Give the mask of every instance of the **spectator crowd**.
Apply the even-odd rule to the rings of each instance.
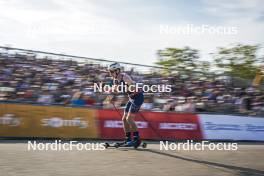
[[[111,103],[108,102],[107,93],[94,92],[94,83],[109,83],[111,79],[107,71],[107,67],[102,64],[77,62],[78,61],[46,58],[38,58],[34,55],[5,54],[0,54],[0,102],[31,103],[50,105],[50,104],[68,106],[82,106],[98,108],[113,108]],[[191,113],[202,113],[239,114],[264,116],[264,91],[259,87],[242,87],[234,86],[226,81],[213,78],[209,78],[201,79],[191,75],[183,77],[181,74],[172,74],[170,75],[162,74],[160,70],[146,73],[137,72],[132,69],[125,72],[131,75],[133,79],[144,84],[152,85],[157,84],[168,84],[172,85],[172,92],[168,93],[155,93],[149,92],[145,93],[145,100],[142,106],[142,110],[159,111],[186,112]],[[114,97],[116,106],[120,108],[124,107],[128,97],[124,94],[119,94]]]

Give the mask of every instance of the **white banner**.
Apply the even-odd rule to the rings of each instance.
[[[264,118],[250,117],[235,116],[223,115],[214,115],[200,114],[199,117],[203,134],[204,139],[228,140],[251,140],[264,141]]]

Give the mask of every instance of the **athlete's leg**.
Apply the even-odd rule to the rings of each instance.
[[[137,126],[134,120],[134,119],[136,115],[133,113],[129,112],[126,117],[126,119],[128,123],[130,126],[131,131],[133,134],[133,140],[131,144],[129,145],[139,146],[141,142],[140,137]]]
[[[126,106],[122,119],[123,123],[123,127],[125,135],[125,139],[123,143],[126,143],[131,141],[131,129],[129,123],[128,123],[126,118],[128,113],[129,113],[129,110],[131,106],[131,102],[128,102],[126,105]]]
[[[141,142],[140,137],[137,126],[134,120],[134,119],[140,108],[143,103],[144,99],[144,98],[143,94],[138,95],[135,99],[131,101],[131,105],[127,114],[126,119],[128,124],[129,124],[131,131],[132,133],[133,131],[133,142],[135,146],[139,146]]]
[[[123,128],[125,133],[130,132],[131,132],[129,123],[127,122],[126,117],[127,117],[127,113],[125,111],[122,118],[123,124]]]
[[[144,97],[142,93],[140,93],[136,98],[130,101],[130,105],[126,118],[127,121],[130,126],[131,131],[133,132],[137,132],[138,130],[137,126],[134,120],[135,117],[144,101]]]
[[[136,124],[134,120],[135,114],[134,114],[130,112],[128,114],[127,112],[126,118],[127,124],[130,126],[131,132],[135,132],[139,130],[138,129]]]
[[[131,131],[130,126],[126,119],[127,114],[125,111],[124,114],[122,118],[123,123],[123,127],[125,134],[125,142],[127,142],[131,141]]]

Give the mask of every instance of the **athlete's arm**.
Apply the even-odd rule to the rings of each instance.
[[[116,93],[115,94],[115,89],[109,89],[106,93],[105,91],[106,95],[105,100],[109,102],[110,103],[112,103]],[[110,84],[110,87],[114,87],[115,84],[113,83],[115,82],[114,79],[113,79]]]
[[[130,87],[129,90],[129,91],[136,92],[137,92],[137,89],[135,83],[129,75],[125,74],[124,73],[123,80],[125,81],[126,85]]]
[[[134,82],[130,76],[126,74],[123,75],[123,80],[125,81],[127,85],[131,85],[135,83]]]

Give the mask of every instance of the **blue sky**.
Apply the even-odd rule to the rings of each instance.
[[[264,11],[262,7],[264,6],[264,1],[260,0],[177,0],[172,1],[164,0],[135,0],[131,1],[125,0],[92,0],[88,1],[84,0],[8,0],[0,0],[0,45],[4,45],[8,44],[14,47],[33,49],[91,57],[146,64],[150,65],[157,60],[156,51],[168,47],[181,47],[188,46],[201,50],[201,60],[210,60],[210,53],[215,52],[216,47],[223,46],[227,46],[233,43],[262,44],[264,40]],[[196,26],[206,25],[213,26],[237,27],[237,35],[212,35],[205,33],[200,35],[194,34],[187,35],[177,34],[160,34],[160,25],[166,25],[170,27],[178,27],[185,26],[187,23]]]

